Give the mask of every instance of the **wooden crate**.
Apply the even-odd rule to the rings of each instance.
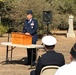
[[[32,36],[30,35],[26,35],[22,33],[14,32],[12,32],[12,43],[15,44],[28,45],[32,44]]]

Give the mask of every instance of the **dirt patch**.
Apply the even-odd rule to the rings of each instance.
[[[32,69],[28,69],[31,67],[29,66],[24,65],[24,64],[26,61],[27,54],[27,50],[23,48],[15,48],[13,51],[13,58],[12,62],[9,62],[9,64],[5,64],[6,54],[6,46],[4,46],[0,44],[0,75],[29,75],[31,70],[34,70]],[[63,53],[63,54],[65,57],[66,64],[67,63],[71,62],[70,61],[69,56],[70,54],[69,53],[71,48],[76,41],[76,38],[66,38],[65,36],[61,35],[54,35],[57,39],[57,43],[55,49],[55,51],[62,53]],[[0,38],[0,42],[6,42],[7,41],[7,37],[5,36],[1,37]],[[38,56],[43,54],[44,53],[46,52],[42,49],[39,49],[38,54]],[[38,44],[42,44],[40,38],[37,43]],[[10,51],[9,53],[9,59],[10,57]],[[11,42],[11,37],[10,40]]]

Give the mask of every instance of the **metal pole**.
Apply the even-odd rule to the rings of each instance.
[[[47,36],[49,33],[49,24],[47,22]]]

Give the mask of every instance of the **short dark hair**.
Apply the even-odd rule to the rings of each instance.
[[[55,45],[47,46],[46,44],[45,46],[48,50],[53,49],[54,49]]]

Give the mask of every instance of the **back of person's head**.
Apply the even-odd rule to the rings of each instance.
[[[76,60],[76,42],[71,49],[70,53],[73,59]]]
[[[42,42],[45,46],[45,48],[47,48],[49,50],[54,49],[55,46],[57,42],[56,38],[50,35],[47,35],[42,38]]]

